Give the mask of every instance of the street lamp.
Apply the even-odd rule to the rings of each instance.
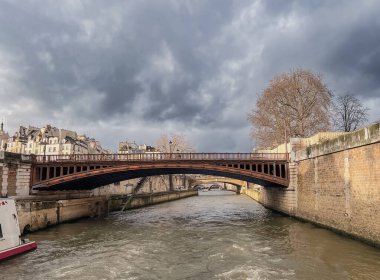
[[[182,184],[181,188],[183,185],[184,189],[186,187],[186,183],[185,174],[182,174]],[[180,150],[178,149],[176,149],[177,157],[177,159],[181,159],[181,157]]]
[[[172,144],[173,144],[171,140],[169,142],[169,149],[170,159],[172,156]]]

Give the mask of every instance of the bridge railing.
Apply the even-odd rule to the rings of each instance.
[[[61,162],[99,162],[130,161],[143,161],[180,160],[207,160],[205,161],[217,160],[287,160],[289,156],[285,153],[132,153],[128,154],[82,154],[60,155],[48,155],[44,156],[42,155],[34,156],[34,161],[38,163]]]

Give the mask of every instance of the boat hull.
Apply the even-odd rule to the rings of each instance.
[[[32,241],[34,242],[30,242],[14,247],[10,248],[6,250],[0,251],[0,261],[25,252],[33,250],[37,248],[37,246],[36,242]]]

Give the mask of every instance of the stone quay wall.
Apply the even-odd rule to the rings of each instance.
[[[126,209],[133,209],[147,206],[157,204],[189,197],[198,195],[198,191],[194,190],[188,190],[186,191],[163,192],[161,193],[151,193],[139,194],[133,197],[130,206]],[[127,196],[123,195],[115,196],[110,198],[110,202],[109,207],[110,211],[117,211],[122,209],[125,201],[127,200]]]
[[[354,132],[341,134],[335,138],[322,141],[296,150],[293,145],[292,160],[289,166],[290,174],[290,185],[287,189],[279,188],[266,188],[249,184],[247,188],[243,188],[242,192],[269,208],[319,225],[364,241],[380,248],[380,123],[378,123]]]
[[[243,194],[245,194],[252,198],[266,207],[273,210],[284,213],[291,216],[295,216],[297,211],[297,176],[298,168],[295,163],[289,163],[290,184],[288,188],[280,187],[263,187],[257,184],[247,183],[247,186],[243,186],[241,192]]]
[[[267,187],[265,188],[261,186],[253,184],[249,184],[249,188],[243,188],[241,193],[250,197],[261,204],[267,208],[283,213],[290,216],[296,216],[297,194],[295,190],[288,190],[283,188]]]
[[[345,134],[333,139],[303,149],[295,153],[295,160],[298,166],[297,217],[316,223],[363,240],[380,247],[380,122],[355,132]]]
[[[0,150],[0,195],[4,197],[7,196],[22,196],[29,195],[30,178],[31,170],[31,161],[29,157],[19,154],[8,153]]]
[[[126,197],[125,195],[114,195],[110,196],[102,196],[82,198],[72,199],[61,199],[55,196],[44,196],[16,199],[16,204],[21,233],[25,233],[35,231],[54,225],[83,218],[92,217],[98,217],[106,215],[111,211],[116,211],[121,209]],[[140,194],[133,198],[132,203],[130,208],[136,208],[170,201],[197,195],[196,191],[191,190],[184,191],[144,194]]]
[[[20,231],[23,233],[34,231],[58,224],[86,217],[92,217],[104,215],[107,211],[108,202],[106,197],[81,198],[77,199],[57,200],[53,198],[45,197],[32,197],[28,199],[16,199],[16,205],[20,227]]]

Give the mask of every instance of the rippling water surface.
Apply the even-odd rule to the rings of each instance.
[[[239,196],[226,192],[205,192],[200,196],[121,213],[114,213],[105,218],[81,220],[75,223],[59,225],[30,235],[29,239],[38,241],[39,246],[36,251],[11,259],[0,264],[0,279],[171,279],[376,279],[380,279],[380,250],[337,235],[329,231],[269,211],[246,196]]]

